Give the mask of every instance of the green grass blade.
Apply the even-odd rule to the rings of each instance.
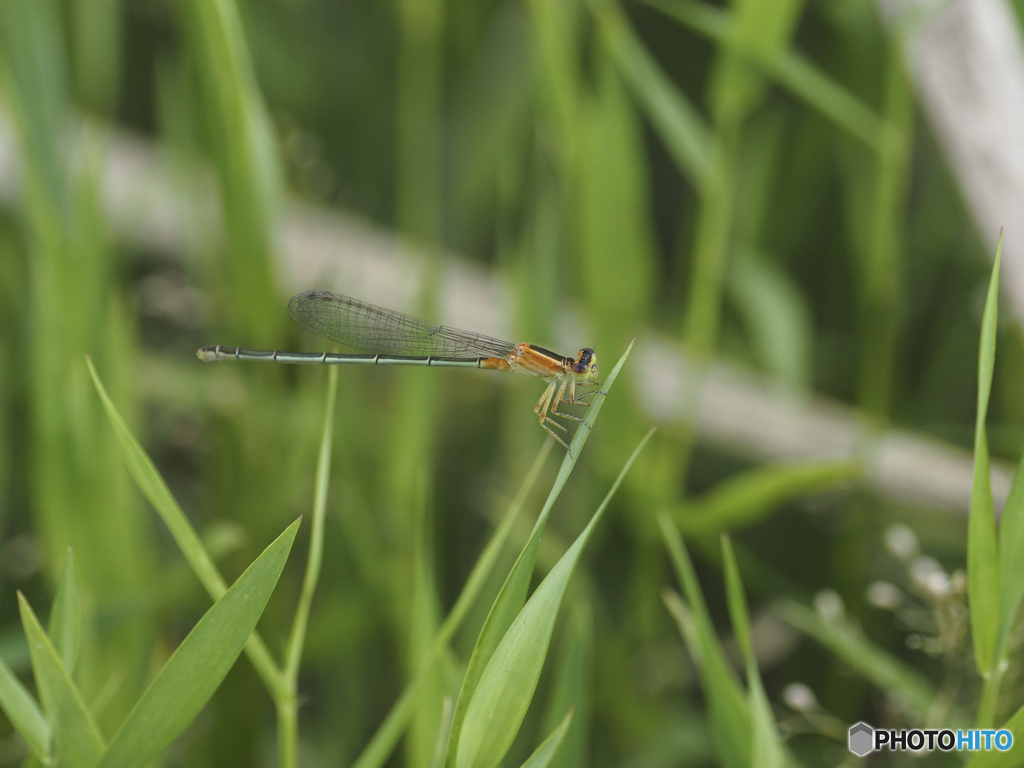
[[[863,466],[858,462],[816,462],[801,464],[787,464],[756,468],[721,483],[697,500],[689,501],[673,514],[673,519],[683,533],[705,533],[729,529],[755,522],[765,517],[781,504],[798,496],[819,492],[863,476]]]
[[[982,323],[978,367],[978,392],[975,437],[974,467],[968,528],[967,557],[968,591],[972,639],[977,670],[983,678],[989,678],[993,670],[996,640],[1000,621],[1000,571],[991,485],[989,455],[985,422],[991,389],[995,352],[999,270],[1001,251],[1000,239],[986,300]],[[981,711],[979,715],[979,727],[987,727],[995,713]]]
[[[0,706],[17,733],[22,737],[32,754],[41,762],[50,763],[50,744],[51,738],[50,727],[38,704],[2,659],[0,659]]]
[[[748,608],[738,567],[729,537],[723,534],[721,538],[721,545],[724,569],[728,609],[738,645],[745,660],[753,658],[753,649]]]
[[[486,582],[513,527],[524,507],[527,496],[534,486],[542,468],[554,444],[550,438],[543,445],[502,520],[478,559],[453,608],[439,630],[432,649],[430,659],[407,686],[371,740],[353,764],[353,768],[379,768],[385,764],[402,734],[418,704],[433,665],[445,649]]]
[[[108,747],[99,765],[103,768],[125,768],[145,765],[175,739],[196,716],[218,687],[243,649],[280,577],[300,522],[296,520],[261,554],[202,618],[179,646],[132,710]]]
[[[333,366],[328,375],[328,392],[323,434],[317,464],[310,544],[310,548],[303,585],[287,647],[284,673],[285,679],[293,683],[297,678],[312,599],[319,577],[323,555],[323,534],[332,450],[333,427],[337,389],[337,368]]]
[[[786,601],[775,605],[774,611],[788,623],[823,645],[862,676],[901,703],[923,716],[935,701],[936,693],[930,683],[916,670],[871,642],[854,626],[846,622],[831,620],[827,622],[811,609],[792,601]]]
[[[838,83],[834,81],[804,57],[784,48],[763,59],[752,59],[753,63],[810,106],[820,112],[855,137],[882,154],[890,152],[894,141],[899,140],[899,131]],[[734,22],[730,13],[695,0],[642,0],[647,4],[657,9],[688,27],[723,45],[732,38]]]
[[[278,709],[278,747],[280,763],[283,767],[298,765],[298,709],[297,694],[298,674],[304,647],[310,609],[322,566],[327,493],[330,471],[334,419],[338,376],[334,366],[328,373],[328,391],[324,427],[317,464],[309,550],[302,588],[285,652],[282,681],[286,696],[276,702]]]
[[[573,717],[573,711],[571,707],[560,724],[521,766],[521,768],[547,768],[556,754],[567,732]]]
[[[271,121],[259,89],[235,0],[183,0],[177,4],[195,71],[214,162],[221,190],[223,216],[228,247],[227,277],[233,290],[226,292],[227,316],[261,344],[271,343],[281,322],[279,314],[265,311],[276,304],[277,298],[272,257],[280,210],[281,174]]]
[[[212,599],[218,601],[227,590],[227,586],[201,541],[151,460],[128,429],[101,382],[91,360],[87,356],[86,361],[95,386],[104,406],[129,472],[144,496],[161,517],[189,564]],[[246,642],[246,652],[267,687],[277,700],[284,696],[280,670],[255,630]]]
[[[524,604],[541,539],[549,514],[577,461],[610,389],[629,355],[634,342],[631,342],[594,397],[584,421],[577,430],[528,541],[521,552],[507,577],[484,622],[469,661],[456,706],[445,765],[453,765],[467,708],[480,678],[494,651]]]
[[[48,633],[59,653],[66,670],[69,674],[73,674],[78,653],[81,631],[80,609],[72,550],[69,549],[54,598],[48,625]]]
[[[1024,738],[1024,706],[1021,706],[1014,714],[1001,728],[1012,732],[1014,748],[1004,751],[1000,751],[996,749],[976,752],[967,764],[967,768],[1019,768],[1021,761],[1019,748],[1020,740]]]
[[[1021,601],[1024,596],[1024,454],[1016,472],[1001,518],[999,534],[999,557],[1001,584],[1001,622],[998,647],[1005,647],[1008,636],[1013,627]]]
[[[751,745],[751,768],[780,768],[784,761],[774,718],[763,685],[753,648],[748,607],[731,542],[727,536],[722,536],[722,549],[728,605],[733,627],[745,661],[748,686],[748,705],[752,730],[750,737]]]
[[[573,721],[552,764],[558,768],[582,768],[591,764],[590,748],[592,729],[592,712],[594,708],[595,635],[592,605],[587,598],[573,599],[568,615],[562,625],[560,646],[554,654],[551,681],[545,701],[545,712],[539,729],[543,732],[553,732],[558,726],[561,713],[573,710]]]
[[[19,591],[18,596],[22,622],[29,645],[36,685],[52,730],[54,752],[61,765],[67,768],[94,768],[105,747],[104,739],[78,688],[68,674],[55,647],[43,629],[24,596]]]
[[[700,188],[711,173],[713,137],[706,121],[662,71],[633,31],[620,7],[612,0],[593,0],[590,4],[596,17],[604,41],[624,79],[682,174]]]
[[[519,613],[499,643],[481,676],[469,704],[459,735],[456,757],[456,768],[494,768],[504,757],[518,731],[535,691],[565,588],[582,551],[616,491],[638,455],[653,434],[653,428],[640,442],[629,458],[585,529],[544,579]]]
[[[657,518],[675,569],[688,603],[688,616],[680,613],[669,602],[669,608],[675,614],[688,649],[700,674],[708,704],[710,724],[722,763],[728,768],[746,768],[750,761],[751,739],[751,725],[749,712],[740,683],[725,656],[709,614],[692,565],[678,530],[668,515],[663,513]]]

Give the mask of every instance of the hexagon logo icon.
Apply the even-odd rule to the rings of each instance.
[[[862,757],[873,751],[873,728],[865,723],[860,722],[849,728],[848,736],[848,747],[850,752],[860,757]]]

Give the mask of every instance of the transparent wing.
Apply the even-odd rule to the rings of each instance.
[[[442,326],[431,325],[414,317],[373,305],[342,295],[320,290],[310,290],[295,295],[288,303],[288,314],[301,327],[320,337],[369,353],[421,357],[503,357],[516,345],[511,343],[478,334]]]

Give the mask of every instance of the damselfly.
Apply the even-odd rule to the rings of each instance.
[[[556,410],[560,404],[589,405],[585,400],[598,391],[578,395],[578,390],[597,385],[597,356],[591,348],[581,349],[575,358],[565,357],[543,348],[526,343],[515,344],[478,334],[443,326],[432,325],[414,317],[322,290],[311,290],[296,295],[288,303],[288,314],[298,325],[318,336],[371,354],[307,353],[254,350],[220,346],[207,346],[197,350],[197,357],[206,362],[226,360],[255,360],[303,364],[326,364],[422,365],[436,367],[469,367],[518,373],[543,379],[549,383],[534,409],[542,427],[568,449],[567,441],[552,430],[552,426],[568,436],[569,430],[551,417],[559,417],[585,423],[582,418]]]

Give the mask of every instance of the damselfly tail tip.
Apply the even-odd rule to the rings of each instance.
[[[211,362],[216,360],[216,347],[210,346],[206,346],[197,350],[196,355],[199,359],[205,362]]]

